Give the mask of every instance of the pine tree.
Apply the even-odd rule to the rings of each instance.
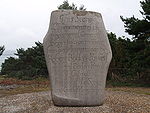
[[[59,6],[58,5],[58,9],[64,9],[69,10],[86,10],[86,8],[84,8],[84,5],[81,5],[79,8],[79,9],[78,8],[73,2],[72,5],[69,4],[67,0],[66,0],[63,2],[64,3]]]
[[[132,35],[134,40],[148,40],[150,37],[150,0],[147,0],[139,2],[141,3],[141,6],[143,11],[140,11],[141,15],[142,13],[143,19],[140,20],[140,19],[134,17],[134,16],[130,18],[124,18],[122,15],[121,18],[125,25],[124,25],[126,29],[124,30],[130,35]]]
[[[5,47],[4,46],[0,46],[0,57],[2,55],[5,49]]]
[[[149,42],[150,36],[150,0],[145,0],[140,2],[142,9],[143,10],[139,12],[142,14],[143,18],[141,19],[135,18],[134,16],[130,18],[124,18],[122,15],[121,18],[125,25],[125,30],[128,34],[133,36],[133,40],[132,44],[129,49],[130,53],[132,57],[132,59],[130,61],[130,68],[135,69],[135,70],[138,74],[140,79],[142,78],[146,80],[150,80],[150,74],[148,73],[150,68],[150,40]]]

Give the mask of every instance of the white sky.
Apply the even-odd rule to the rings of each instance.
[[[62,4],[64,0],[0,0],[0,45],[5,45],[7,51],[8,50],[14,50],[18,48],[27,48],[33,46],[35,41],[39,41],[42,42],[44,37],[45,36],[48,29],[50,19],[50,15],[51,11],[56,10],[59,5]],[[94,11],[99,12],[102,14],[103,18],[106,28],[109,32],[113,32],[117,34],[117,36],[126,36],[130,37],[124,31],[124,25],[120,18],[120,15],[123,15],[125,17],[130,17],[135,14],[135,17],[141,17],[139,10],[141,10],[140,4],[140,0],[68,0],[70,4],[71,3],[75,3],[78,7],[79,6],[83,4],[86,7],[88,11]]]

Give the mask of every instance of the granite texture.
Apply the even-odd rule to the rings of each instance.
[[[112,54],[109,42],[104,25],[101,14],[96,12],[84,11],[60,10],[56,10],[51,13],[50,26],[48,31],[44,39],[43,43],[44,47],[44,51],[50,79],[51,83],[52,94],[52,98],[54,105],[61,106],[95,106],[102,105],[105,98],[105,85],[108,68],[112,57]]]

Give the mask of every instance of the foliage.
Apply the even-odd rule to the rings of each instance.
[[[73,2],[72,5],[69,4],[67,0],[66,0],[63,2],[64,3],[59,6],[58,5],[58,9],[64,9],[69,10],[86,10],[86,8],[84,8],[84,5],[81,5],[79,8],[79,9],[77,7]]]
[[[134,17],[134,16],[130,18],[123,18],[123,16],[121,16],[122,21],[124,22],[126,30],[125,28],[125,30],[128,34],[133,35],[134,40],[135,39],[142,40],[147,40],[150,36],[150,1],[148,0],[143,1],[139,2],[141,3],[141,6],[143,11],[140,11],[141,15],[142,13],[143,19],[140,20],[140,19]]]
[[[127,64],[127,63],[130,59],[129,56],[130,54],[128,50],[129,50],[129,47],[131,44],[132,43],[130,39],[122,37],[117,38],[117,37],[114,33],[110,32],[112,33],[108,33],[108,36],[112,50],[113,56],[111,64],[112,69],[113,68],[117,68],[115,67],[120,68],[125,68]]]
[[[5,47],[4,46],[0,46],[0,57],[2,55],[5,49]]]
[[[136,41],[131,41],[130,39],[123,37],[116,38],[118,37],[113,33],[108,33],[108,36],[112,50],[113,56],[110,66],[108,77],[109,80],[114,79],[118,81],[133,80],[135,81],[140,80],[146,82],[148,82],[150,78],[150,47],[150,42],[140,43]],[[148,43],[149,43],[148,45],[144,43]],[[143,50],[143,45],[145,45]],[[143,44],[141,45],[139,44]]]
[[[128,34],[133,35],[133,40],[128,39],[130,38],[122,37],[118,37],[113,33],[108,33],[108,36],[112,50],[113,56],[110,66],[108,74],[108,80],[113,81],[115,80],[116,83],[129,84],[133,82],[139,84],[139,80],[142,84],[147,84],[150,80],[150,41],[146,40],[150,37],[150,24],[149,26],[150,20],[149,16],[150,12],[150,3],[148,0],[144,0],[146,1],[141,2],[142,9],[141,14],[143,15],[143,19],[139,21],[139,19],[134,17],[134,16],[130,18],[125,18],[121,17],[121,18],[125,25],[126,31]],[[46,64],[44,56],[43,47],[42,43],[38,42],[35,42],[36,46],[25,50],[23,48],[17,49],[17,53],[15,54],[19,58],[15,58],[11,57],[5,60],[5,61],[2,65],[2,74],[8,75],[10,77],[16,77],[20,79],[31,79],[39,77],[47,77],[48,73],[47,71]],[[63,4],[58,7],[60,9],[68,9],[75,10],[79,9],[73,4],[71,5],[67,2],[69,1],[64,1]]]
[[[121,18],[125,25],[125,30],[128,34],[133,36],[133,41],[131,46],[130,47],[129,51],[131,55],[131,60],[129,62],[130,66],[129,67],[134,69],[138,74],[140,79],[149,80],[150,80],[150,74],[144,74],[150,72],[150,40],[149,42],[150,34],[150,2],[149,0],[145,0],[140,2],[143,11],[140,11],[143,17],[144,18],[140,20],[140,19],[134,17],[134,16],[130,18],[123,18],[121,15]]]
[[[2,68],[1,73],[4,74],[8,74],[8,76],[12,77],[16,77],[20,79],[31,79],[35,78],[39,76],[47,77],[47,73],[48,73],[47,71],[46,64],[44,56],[43,46],[42,43],[38,42],[35,42],[36,46],[31,48],[29,48],[26,50],[22,49],[24,48],[17,49],[17,53],[14,54],[18,56],[18,58],[15,58],[11,57],[5,60],[6,61],[2,64]]]

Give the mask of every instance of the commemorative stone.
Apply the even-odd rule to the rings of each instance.
[[[44,39],[44,51],[47,65],[50,79],[52,94],[52,98],[54,105],[61,106],[93,106],[102,105],[105,98],[105,85],[108,68],[112,57],[112,54],[109,42],[104,25],[101,14],[96,12],[86,11],[61,10],[60,10],[56,10],[51,13],[51,16],[49,29]]]

